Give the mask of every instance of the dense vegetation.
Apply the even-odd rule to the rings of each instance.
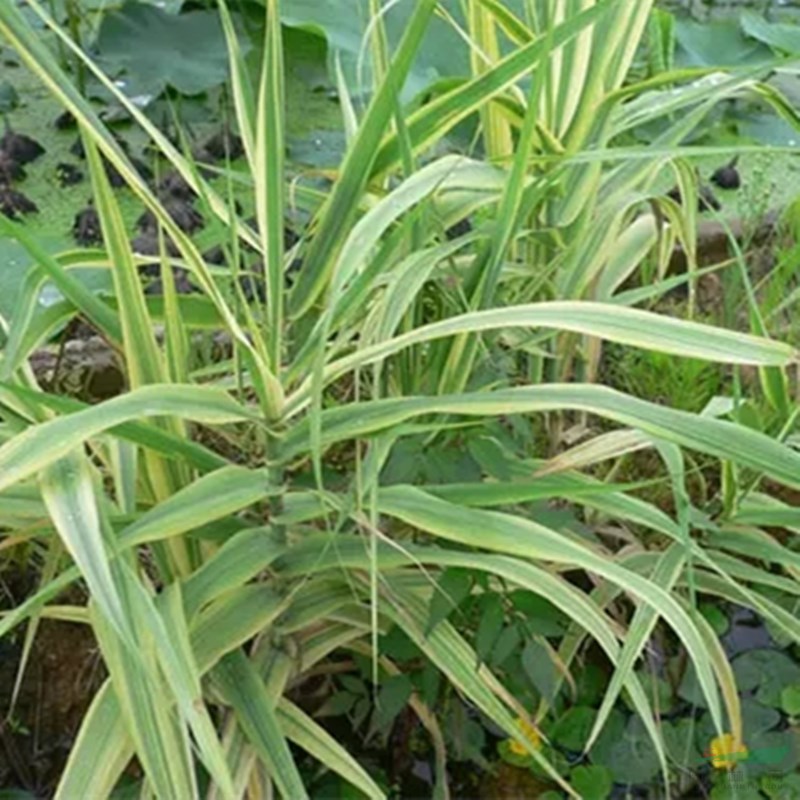
[[[395,4],[371,0],[166,3],[26,0],[0,3],[0,36],[13,76],[0,85],[6,128],[0,149],[0,562],[8,601],[0,619],[4,715],[0,780],[16,796],[193,798],[330,797],[800,797],[800,621],[798,373],[796,158],[799,28],[755,11],[700,22],[637,0],[424,0]],[[25,719],[32,673],[69,683],[77,718],[44,760]],[[32,108],[52,114],[35,128]],[[80,672],[96,647],[92,677]]]

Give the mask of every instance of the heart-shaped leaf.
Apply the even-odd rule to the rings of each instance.
[[[130,96],[158,96],[168,85],[186,95],[196,95],[224,82],[228,75],[228,57],[225,40],[219,18],[215,12],[193,11],[178,15],[169,14],[155,7],[128,0],[119,9],[104,16],[97,40],[97,47],[100,59],[105,68],[119,75],[124,74],[126,82],[125,92]],[[247,39],[242,38],[242,46],[246,47]]]

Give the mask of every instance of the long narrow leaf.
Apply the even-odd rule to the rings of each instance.
[[[302,800],[308,796],[281,728],[275,710],[275,702],[268,695],[263,682],[252,664],[241,651],[229,654],[215,669],[212,676],[228,701],[233,707],[238,719],[250,742],[260,755],[266,765],[282,796],[288,800]]]
[[[573,410],[595,414],[644,431],[656,437],[755,469],[791,486],[800,486],[800,454],[763,434],[736,424],[663,407],[634,398],[606,387],[590,385],[552,384],[440,397],[409,397],[351,404],[347,407],[322,411],[321,430],[323,445],[376,433],[420,415],[434,413],[479,416]],[[310,434],[307,423],[301,422],[293,429],[284,442],[284,457],[289,458],[309,450]]]
[[[143,417],[172,416],[204,422],[222,423],[239,421],[254,417],[253,413],[233,401],[226,393],[211,388],[173,385],[158,385],[145,387],[71,415],[63,416],[30,428],[0,448],[0,490],[17,483],[56,461],[93,436],[122,423]]]

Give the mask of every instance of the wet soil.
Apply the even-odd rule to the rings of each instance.
[[[37,797],[51,797],[92,697],[103,681],[105,673],[90,626],[83,624],[45,619],[40,622],[16,701],[12,707],[12,695],[17,677],[24,639],[24,630],[0,640],[0,789],[22,789]],[[15,606],[34,589],[32,577],[19,574],[7,567],[0,575],[1,607]],[[59,603],[82,604],[86,601],[80,589],[72,589],[59,599]]]

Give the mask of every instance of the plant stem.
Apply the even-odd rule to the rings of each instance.
[[[63,41],[58,37],[56,37],[56,45],[60,66],[64,69],[68,69],[68,59],[65,47]],[[48,6],[51,16],[55,21],[56,17],[56,13],[55,0],[48,0]]]
[[[80,15],[77,4],[77,0],[68,0],[67,7],[68,28],[71,36],[76,45],[82,49],[82,45],[80,29]],[[86,97],[86,74],[85,67],[81,58],[76,54],[75,59],[76,80],[78,88],[82,96]]]

